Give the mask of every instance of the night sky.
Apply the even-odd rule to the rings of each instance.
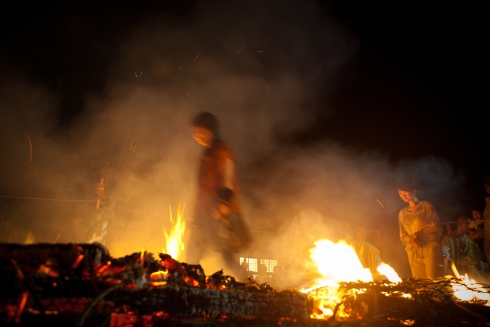
[[[362,148],[377,148],[387,152],[394,159],[431,155],[444,157],[467,174],[470,188],[477,188],[488,164],[482,145],[484,138],[484,109],[481,54],[483,21],[478,7],[451,5],[442,6],[426,4],[422,6],[395,4],[358,4],[348,1],[319,1],[319,8],[329,12],[359,40],[359,51],[341,74],[338,89],[326,99],[319,95],[312,96],[308,106],[317,116],[316,123],[293,135],[288,135],[288,141],[307,144],[331,137],[342,143]],[[83,99],[90,94],[98,95],[103,92],[109,64],[117,54],[119,45],[134,27],[160,14],[170,15],[179,24],[192,22],[196,1],[161,1],[143,2],[138,6],[126,1],[108,1],[103,4],[87,3],[78,5],[63,3],[14,2],[2,10],[2,36],[1,53],[2,65],[13,67],[45,86],[61,98],[57,114],[58,127],[68,127],[74,118],[83,113]],[[324,114],[322,108],[327,100],[333,103],[336,109],[334,114]],[[250,26],[255,24],[252,13],[248,18]]]
[[[275,148],[266,155],[238,146],[239,158],[249,158],[242,172],[260,172],[251,177],[242,176],[244,196],[261,204],[253,190],[263,186],[253,181],[262,180],[260,169],[268,169],[285,153],[300,151],[316,151],[325,144],[332,144],[351,153],[373,153],[382,157],[388,168],[424,160],[442,162],[450,167],[448,175],[458,180],[457,191],[448,196],[438,191],[438,197],[461,202],[460,213],[469,214],[468,207],[473,202],[483,203],[484,194],[482,180],[490,164],[485,146],[487,126],[485,112],[483,61],[483,9],[465,4],[374,4],[370,2],[335,1],[295,2],[273,1],[265,5],[258,1],[248,2],[220,1],[207,4],[199,1],[106,1],[102,3],[42,2],[16,1],[2,9],[0,55],[2,102],[2,116],[15,115],[7,100],[13,83],[34,85],[50,104],[31,112],[42,113],[42,134],[61,149],[39,166],[37,172],[14,180],[17,155],[22,152],[25,160],[28,149],[25,139],[30,127],[2,131],[1,151],[3,166],[1,193],[5,195],[38,195],[44,189],[35,187],[23,188],[24,178],[42,175],[42,166],[59,167],[64,173],[64,155],[85,151],[83,135],[91,135],[99,119],[97,114],[115,98],[129,88],[148,91],[161,86],[175,102],[190,98],[198,91],[199,83],[219,69],[228,75],[264,81],[264,90],[284,76],[294,76],[294,82],[277,93],[264,115],[272,123],[263,127]],[[245,131],[261,124],[256,117],[248,119],[247,109],[242,109],[224,95],[206,94],[209,98],[205,105],[199,100],[187,103],[188,111],[213,110],[217,104],[229,107],[224,119],[238,125],[242,116],[247,118]],[[261,99],[263,91],[248,91],[237,97],[243,107],[247,97]],[[117,166],[117,153],[104,150],[108,157],[100,158],[102,170],[106,161]],[[142,171],[155,164],[151,160],[138,163],[135,171]],[[22,137],[22,145],[11,151],[8,140]],[[212,69],[190,67],[208,59]],[[177,129],[182,136],[189,137],[188,127],[182,123]],[[229,128],[225,135],[239,134],[243,130]],[[443,220],[452,220],[457,212],[452,210]],[[300,96],[290,97],[298,86],[302,89]],[[35,119],[21,126],[38,126]],[[141,102],[138,110],[145,114],[145,103]],[[262,142],[259,134],[249,143]],[[36,107],[37,99],[24,105]],[[24,98],[31,96],[30,91],[18,96]],[[391,217],[391,226],[396,226],[396,218]],[[128,134],[127,145],[135,138]],[[161,130],[164,135],[166,128],[162,121]],[[20,113],[16,123],[25,118]],[[1,128],[15,125],[6,122]],[[156,58],[159,51],[163,58]]]

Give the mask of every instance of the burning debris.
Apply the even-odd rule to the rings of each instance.
[[[234,277],[225,275],[222,270],[207,276],[200,265],[192,265],[176,261],[169,254],[159,254],[157,260],[151,253],[139,252],[120,258],[112,258],[102,244],[34,244],[28,245],[4,244],[0,246],[1,274],[0,322],[16,326],[30,326],[41,321],[46,324],[60,326],[120,326],[135,325],[154,326],[175,321],[206,321],[210,322],[236,320],[249,322],[264,320],[277,322],[284,319],[288,321],[308,319],[312,306],[312,300],[306,295],[294,290],[275,291],[267,284],[237,282]]]
[[[0,295],[0,320],[4,325],[19,326],[46,325],[61,326],[186,326],[198,324],[202,326],[325,326],[490,326],[490,287],[464,278],[451,277],[431,280],[412,279],[393,281],[386,279],[367,281],[330,281],[300,292],[292,289],[276,291],[268,284],[255,282],[241,283],[221,270],[207,276],[202,267],[177,261],[169,255],[161,253],[155,258],[153,254],[143,251],[119,258],[112,257],[102,244],[1,244],[0,249],[1,272]]]
[[[430,280],[400,279],[398,275],[389,265],[382,263],[377,267],[377,272],[381,275],[374,278],[369,269],[362,266],[353,248],[343,241],[336,243],[323,239],[315,242],[315,247],[310,250],[312,260],[316,263],[319,272],[322,276],[313,287],[301,291],[314,300],[314,310],[311,314],[312,318],[328,321],[327,325],[367,326],[440,326],[479,326],[490,325],[490,319],[486,318],[490,313],[490,286],[485,286],[467,278],[451,277]]]
[[[334,286],[325,286],[309,291],[309,296],[315,299],[315,309],[312,314],[312,318],[325,319],[329,322],[328,326],[343,326],[342,321],[347,326],[486,326],[490,326],[490,299],[489,294],[490,286],[472,285],[461,279],[450,277],[431,280],[409,279],[397,283],[383,282],[358,282],[340,283]],[[462,299],[455,289],[467,295]]]

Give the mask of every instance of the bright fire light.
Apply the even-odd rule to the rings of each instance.
[[[368,268],[364,268],[358,258],[354,249],[344,241],[340,241],[336,244],[329,240],[325,239],[314,242],[316,247],[310,250],[312,260],[314,260],[318,267],[318,271],[329,280],[337,281],[352,282],[363,281],[367,282],[372,281],[372,275]]]
[[[384,263],[382,263],[377,267],[377,271],[381,274],[385,276],[390,282],[394,283],[398,283],[402,281],[401,279],[392,267]]]
[[[469,301],[475,298],[482,300],[487,301],[487,306],[490,306],[490,293],[480,284],[479,284],[474,280],[469,278],[467,274],[465,274],[465,277],[461,279],[462,284],[453,283],[452,286],[455,296],[459,299],[465,301]]]
[[[323,278],[319,279],[316,285],[310,288],[301,290],[304,293],[309,293],[315,299],[316,305],[320,312],[317,312],[311,315],[311,318],[324,319],[332,315],[336,304],[341,302],[338,292],[339,282],[372,282],[373,278],[369,268],[364,268],[357,255],[353,247],[342,240],[335,244],[331,241],[326,239],[315,241],[315,248],[310,249],[310,256],[316,264],[319,272],[323,275]],[[397,283],[401,281],[397,273],[388,265],[383,263],[378,267],[378,271],[387,278],[390,282]],[[315,292],[321,289],[319,293]],[[357,292],[362,292],[358,289]]]
[[[171,228],[168,234],[164,226],[163,229],[165,235],[166,245],[162,252],[170,255],[173,259],[178,260],[180,256],[183,252],[185,248],[183,239],[186,226],[185,222],[183,218],[184,214],[185,205],[179,205],[177,212],[177,217],[175,222],[173,218],[171,206],[169,207],[170,215]]]

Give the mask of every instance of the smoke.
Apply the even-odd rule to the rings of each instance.
[[[123,255],[145,248],[153,252],[160,251],[164,244],[163,226],[169,227],[169,212],[182,203],[186,204],[185,218],[191,219],[198,159],[202,150],[191,138],[188,125],[192,115],[201,110],[211,111],[218,116],[223,138],[231,144],[236,154],[244,218],[257,240],[250,254],[275,258],[292,269],[305,262],[315,239],[323,238],[340,239],[349,237],[353,225],[364,225],[369,229],[391,228],[396,236],[397,212],[403,205],[393,187],[393,180],[402,175],[409,175],[419,181],[423,196],[434,202],[446,221],[458,210],[457,200],[463,180],[445,160],[430,157],[393,163],[387,155],[369,150],[363,152],[339,146],[334,139],[302,148],[289,144],[280,138],[308,128],[315,119],[319,102],[326,114],[336,109],[324,105],[342,78],[343,68],[356,58],[358,42],[346,26],[342,26],[329,15],[327,8],[304,2],[231,3],[223,2],[199,3],[185,15],[155,13],[133,28],[110,64],[102,93],[85,95],[83,112],[71,121],[69,130],[59,129],[56,118],[61,95],[54,94],[31,77],[16,72],[18,78],[2,83],[0,104],[3,109],[0,150],[3,158],[0,190],[6,195],[26,195],[57,199],[87,200],[83,202],[23,202],[25,208],[17,213],[23,217],[15,223],[10,218],[7,230],[20,226],[32,230],[37,241],[52,241],[60,235],[59,242],[86,242],[94,223],[109,219],[108,237],[113,239],[108,245],[112,255]],[[100,209],[96,209],[95,192],[101,178],[105,178],[107,198]],[[33,162],[29,160],[28,135],[33,145]]]

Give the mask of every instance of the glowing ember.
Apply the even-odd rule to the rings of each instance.
[[[173,259],[178,260],[180,256],[183,252],[185,247],[184,244],[183,239],[186,225],[183,219],[185,206],[179,205],[177,212],[177,217],[175,221],[173,219],[172,211],[170,206],[170,214],[171,228],[168,234],[164,226],[164,231],[166,242],[166,248],[163,248],[163,253],[169,254]]]

